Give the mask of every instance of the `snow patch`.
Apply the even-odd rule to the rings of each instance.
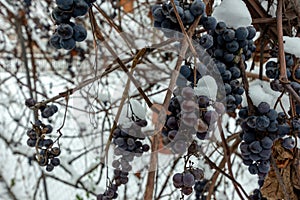
[[[194,88],[195,92],[196,95],[201,96],[199,95],[204,95],[213,100],[217,99],[216,98],[218,87],[214,78],[210,76],[206,75],[207,76],[203,76],[199,81],[198,80],[197,87]]]
[[[226,23],[227,27],[234,28],[249,26],[251,25],[252,21],[252,19],[249,11],[244,2],[240,0],[223,0],[221,4],[215,8],[215,9],[211,15],[217,19],[217,21],[222,21]]]
[[[299,58],[300,58],[300,38],[296,37],[283,36],[284,46],[284,51],[287,53],[293,54],[294,55]]]

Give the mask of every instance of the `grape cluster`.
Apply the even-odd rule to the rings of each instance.
[[[176,188],[181,189],[181,192],[185,195],[190,195],[193,191],[193,186],[195,185],[196,181],[200,181],[204,176],[203,170],[202,170],[198,168],[190,168],[181,173],[177,173],[173,175],[173,184]]]
[[[241,125],[243,132],[241,133],[241,137],[244,141],[240,144],[240,148],[242,155],[243,163],[248,166],[248,169],[251,174],[258,174],[259,178],[259,183],[261,186],[266,175],[270,169],[270,157],[272,153],[272,149],[273,143],[279,137],[283,137],[289,133],[290,129],[289,125],[285,122],[284,117],[284,113],[278,113],[273,109],[271,109],[269,104],[265,102],[262,102],[256,107],[255,114],[248,115],[247,107],[243,108],[239,111],[239,115],[243,120]],[[288,142],[286,140],[286,145]]]
[[[190,87],[186,87],[182,88],[178,88],[178,94],[171,98],[168,110],[171,114],[167,116],[166,120],[165,125],[162,131],[164,145],[171,144],[171,149],[172,149],[174,153],[184,153],[192,140],[194,133],[201,140],[205,139],[206,136],[209,131],[212,130],[214,124],[225,109],[223,104],[219,103],[213,103],[208,97],[204,96],[196,96],[194,93],[194,89]],[[210,106],[214,106],[215,110],[210,110],[206,109]]]
[[[207,51],[215,60],[216,67],[218,69],[224,83],[224,87],[226,94],[226,104],[228,112],[234,112],[238,105],[240,105],[242,101],[242,95],[244,91],[243,87],[239,80],[241,77],[240,62],[244,62],[244,66],[246,66],[245,61],[251,58],[253,52],[255,51],[256,47],[254,44],[253,39],[256,34],[256,29],[252,26],[245,27],[241,27],[234,29],[228,28],[224,22],[220,21],[217,24],[214,30],[207,33],[212,36],[213,40],[213,44]]]
[[[167,3],[165,2],[161,5],[156,5],[152,6],[152,9],[151,9],[154,20],[154,27],[159,28],[163,28],[160,30],[162,30],[166,37],[173,37],[175,32],[174,31],[182,32],[175,14],[175,10],[172,5],[171,2]],[[186,28],[190,26],[199,15],[205,14],[205,3],[201,0],[196,0],[191,3],[184,2],[177,0],[174,1],[174,2],[176,6],[176,9],[185,27]],[[212,23],[207,21],[206,23]]]
[[[60,155],[60,147],[54,147],[54,142],[51,138],[45,138],[50,135],[53,131],[53,127],[49,124],[45,124],[40,120],[36,120],[35,123],[32,123],[32,128],[27,131],[26,134],[28,136],[27,143],[28,147],[36,148],[37,152],[34,158],[40,166],[46,166],[46,170],[50,172],[57,166],[60,165],[60,160],[56,157]],[[58,111],[58,107],[53,104],[51,105],[43,105],[39,107],[39,109],[43,118],[48,118],[54,115]],[[30,98],[25,100],[25,105],[30,108],[34,108],[37,103],[36,99]]]
[[[240,61],[244,62],[244,66],[246,66],[245,61],[251,58],[253,52],[255,51],[256,47],[253,40],[256,34],[256,29],[252,26],[244,27],[240,27],[235,30],[227,27],[226,23],[220,21],[219,23],[213,16],[207,16],[205,9],[205,3],[200,0],[196,0],[191,3],[189,3],[178,1],[174,1],[176,5],[176,9],[185,27],[188,28],[194,21],[196,17],[202,15],[199,24],[201,26],[207,31],[207,34],[194,34],[193,38],[195,42],[199,44],[214,59],[216,67],[223,80],[226,94],[226,104],[228,112],[234,112],[237,107],[241,104],[244,90],[242,85],[238,79],[241,78]],[[181,32],[177,19],[174,13],[174,9],[171,3],[164,3],[161,5],[154,5],[152,8],[152,12],[154,19],[154,27],[161,28],[162,32],[168,37],[173,37],[176,31]],[[183,65],[180,70],[181,74],[177,80],[177,85],[182,87],[186,86],[186,82],[188,81],[192,82],[192,87],[201,77],[198,71],[194,82],[194,73],[187,65]],[[200,58],[205,63],[205,58]]]
[[[134,121],[129,128],[121,128],[119,125],[113,132],[113,143],[115,144],[114,155],[119,157],[117,159],[113,160],[112,165],[114,169],[114,184],[108,187],[104,193],[97,196],[97,200],[112,199],[116,199],[118,196],[117,190],[119,186],[128,182],[128,177],[129,173],[128,172],[132,170],[132,166],[130,164],[134,159],[135,156],[140,157],[145,152],[149,151],[150,147],[148,144],[144,144],[140,141],[145,139],[145,135],[142,132],[141,128],[147,126],[147,121],[139,119]]]
[[[35,158],[40,166],[46,166],[46,170],[50,172],[51,171],[57,166],[60,165],[60,160],[56,157],[59,156],[61,151],[59,147],[54,147],[54,141],[51,139],[46,139],[46,135],[50,135],[53,130],[53,128],[51,125],[47,125],[43,124],[39,119],[34,125],[33,123],[33,128],[28,130],[26,134],[27,134],[28,138],[27,141],[27,145],[30,147],[37,148],[38,150],[37,154],[36,154]]]
[[[204,179],[200,181],[198,181],[196,182],[194,188],[195,192],[196,200],[205,200],[206,198],[205,192],[209,191],[208,190],[208,186],[209,180],[205,179]]]
[[[54,48],[58,49],[62,48],[68,50],[75,48],[76,42],[81,42],[85,40],[87,36],[87,31],[82,25],[76,24],[70,21],[72,17],[77,18],[75,17],[83,16],[87,13],[90,6],[96,0],[56,0],[57,5],[52,12],[52,17],[58,26],[54,34],[50,38],[49,42]]]

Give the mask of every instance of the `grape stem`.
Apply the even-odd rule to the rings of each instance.
[[[249,83],[247,78],[245,69],[244,62],[241,56],[240,57],[240,63],[239,65],[241,70],[242,80],[244,86],[246,98],[247,99],[249,115],[251,115],[255,113],[255,110],[254,105],[251,98],[250,99],[249,92]]]

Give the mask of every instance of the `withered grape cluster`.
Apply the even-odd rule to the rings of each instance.
[[[45,166],[47,171],[52,171],[56,166],[60,165],[60,160],[58,157],[61,151],[59,147],[54,146],[54,141],[51,139],[49,137],[53,130],[53,127],[49,124],[45,124],[40,120],[36,120],[35,123],[32,123],[32,128],[26,131],[26,135],[28,136],[27,143],[28,146],[36,149],[36,153],[34,158],[40,166]],[[48,118],[54,115],[58,110],[57,106],[53,104],[51,105],[44,105],[38,108],[43,118]],[[25,105],[30,108],[34,106],[37,102],[34,99],[30,98],[25,100]]]

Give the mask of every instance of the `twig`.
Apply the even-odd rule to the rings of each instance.
[[[242,58],[240,56],[240,65],[239,65],[241,70],[242,80],[244,86],[246,97],[247,100],[249,113],[250,115],[255,112],[254,104],[253,103],[249,95],[249,84],[246,74],[244,63]]]
[[[277,11],[277,29],[278,43],[278,47],[279,53],[278,51],[279,56],[280,68],[280,76],[279,80],[284,83],[287,83],[288,81],[286,69],[285,57],[283,41],[283,34],[282,17],[283,0],[278,0]]]
[[[227,162],[229,174],[233,177],[234,177],[232,170],[232,165],[231,161],[230,156],[231,153],[227,143],[226,140],[224,133],[222,129],[222,125],[221,118],[219,118],[217,122],[218,128],[221,136],[222,142],[224,149],[224,156]],[[234,188],[235,186],[236,191],[240,197],[242,200],[243,198],[243,197],[240,191],[235,182],[233,182]],[[248,197],[247,193],[245,193],[247,197]]]

